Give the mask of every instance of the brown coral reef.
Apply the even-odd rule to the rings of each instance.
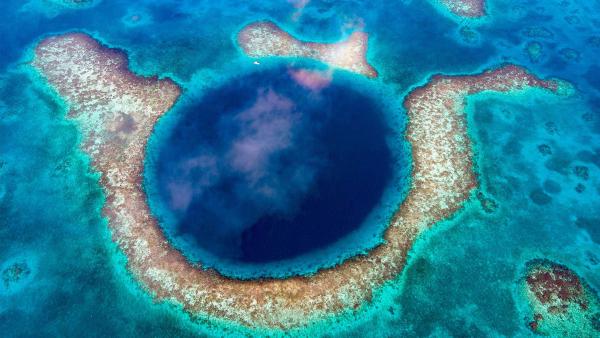
[[[439,0],[440,4],[446,7],[449,11],[458,16],[465,18],[477,18],[485,16],[486,14],[485,8],[486,2],[485,0]]]
[[[367,50],[368,36],[365,32],[356,31],[345,40],[337,43],[321,43],[300,41],[271,22],[258,22],[247,25],[238,33],[238,44],[248,56],[257,58],[270,56],[301,57],[313,58],[331,66],[343,69],[373,78],[378,76],[377,70],[367,62],[366,56]]]
[[[535,333],[560,337],[585,337],[600,336],[600,300],[597,295],[576,273],[566,266],[544,259],[536,259],[527,263],[526,274],[520,282],[520,290],[528,306],[528,326]]]

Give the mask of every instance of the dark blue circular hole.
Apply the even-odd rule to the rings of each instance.
[[[220,88],[209,91],[198,101],[185,104],[179,109],[180,117],[166,138],[157,148],[158,154],[151,182],[158,194],[158,204],[174,215],[172,223],[166,227],[169,237],[192,239],[199,249],[232,264],[267,263],[280,261],[307,254],[315,250],[333,245],[361,226],[371,211],[376,208],[393,176],[393,160],[387,141],[390,131],[380,107],[372,98],[330,78],[327,73],[311,73],[301,69],[280,67],[236,78]],[[193,248],[183,250],[188,257],[200,257]]]

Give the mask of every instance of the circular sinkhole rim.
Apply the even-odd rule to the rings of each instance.
[[[391,158],[391,175],[378,200],[365,219],[355,229],[318,249],[312,249],[297,256],[281,260],[257,263],[251,263],[225,259],[201,248],[200,243],[185,243],[180,236],[174,235],[176,229],[170,228],[174,223],[164,205],[156,181],[155,167],[159,157],[161,147],[171,134],[191,105],[200,105],[207,93],[211,93],[227,86],[231,81],[235,81],[258,74],[292,69],[296,70],[323,71],[323,65],[315,62],[293,60],[276,62],[263,62],[260,69],[253,68],[244,70],[213,82],[212,86],[191,86],[187,88],[181,98],[173,108],[160,118],[150,136],[146,147],[142,182],[150,212],[157,222],[170,245],[181,253],[192,266],[215,271],[224,277],[238,280],[283,279],[314,275],[317,271],[334,267],[358,256],[365,255],[384,242],[384,235],[399,205],[401,205],[409,192],[412,180],[411,174],[412,162],[410,143],[405,138],[407,117],[401,101],[387,86],[378,81],[369,80],[358,75],[336,70],[332,72],[332,83],[346,91],[361,93],[381,116],[382,122],[389,130],[386,141]],[[210,260],[204,260],[198,256],[210,257]],[[202,250],[202,254],[193,253]],[[377,224],[366,224],[373,221]],[[312,260],[306,263],[307,258]]]

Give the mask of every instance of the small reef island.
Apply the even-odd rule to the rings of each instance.
[[[520,280],[519,293],[526,305],[528,313],[529,327],[534,333],[545,335],[556,335],[566,337],[586,337],[593,332],[600,332],[600,300],[594,290],[573,271],[565,266],[546,259],[535,259],[526,264],[526,275]]]
[[[478,182],[473,166],[473,152],[467,128],[465,108],[469,96],[483,92],[511,93],[535,88],[553,93],[561,92],[561,82],[553,80],[542,80],[515,65],[507,65],[475,75],[453,76],[434,75],[423,85],[413,89],[403,101],[408,118],[405,136],[412,148],[411,188],[403,203],[399,206],[384,235],[385,243],[364,254],[347,260],[332,268],[323,269],[311,276],[279,279],[239,280],[225,277],[216,271],[192,264],[167,240],[158,222],[150,212],[142,182],[146,144],[158,119],[170,109],[181,94],[180,86],[168,79],[146,78],[133,74],[129,69],[126,55],[121,51],[105,47],[87,34],[71,33],[46,38],[35,47],[33,65],[69,106],[68,117],[76,121],[83,135],[82,149],[90,156],[93,168],[101,174],[100,182],[107,196],[103,211],[115,240],[127,257],[129,270],[149,292],[158,299],[176,302],[193,315],[237,323],[248,327],[289,328],[303,325],[349,311],[355,311],[371,300],[375,291],[385,283],[397,277],[406,265],[407,255],[418,235],[436,223],[453,215],[469,197]],[[309,57],[370,77],[378,74],[365,60],[366,34],[353,34],[348,41],[337,44],[317,44],[300,42],[270,23],[258,23],[247,26],[240,32],[239,39],[242,49],[252,56],[283,56],[288,55]]]
[[[321,43],[300,41],[271,22],[258,22],[247,25],[238,33],[238,44],[248,56],[256,58],[271,56],[294,57],[306,57],[315,59],[331,66],[351,71],[369,77],[374,78],[378,76],[377,71],[367,61],[366,56],[368,43],[368,34],[358,31],[351,34],[346,40],[335,43]]]
[[[453,14],[463,18],[480,18],[486,16],[485,5],[486,0],[437,0],[438,3],[448,9]]]

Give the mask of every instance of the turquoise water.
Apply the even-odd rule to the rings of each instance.
[[[598,62],[600,23],[598,2],[490,1],[489,19],[473,22],[453,18],[420,1],[375,2],[311,1],[294,21],[295,8],[285,1],[248,2],[144,1],[135,3],[105,0],[90,8],[66,9],[44,0],[8,1],[0,3],[0,225],[0,267],[3,271],[18,262],[29,267],[17,282],[0,282],[0,331],[5,336],[217,336],[256,332],[189,318],[181,309],[166,303],[154,303],[125,270],[125,259],[113,242],[100,210],[104,197],[87,157],[78,148],[80,137],[75,123],[65,119],[65,105],[30,71],[30,48],[45,35],[80,29],[128,53],[132,68],[138,73],[173,77],[185,90],[176,109],[160,123],[166,128],[186,103],[199,102],[208,90],[220,87],[234,76],[287,65],[289,61],[269,60],[255,66],[234,45],[235,34],[244,24],[260,19],[273,19],[287,30],[308,40],[335,41],[348,32],[342,26],[363,24],[370,37],[368,59],[381,73],[377,80],[369,80],[337,70],[332,76],[371,97],[379,97],[382,110],[388,111],[391,129],[402,136],[404,112],[400,102],[412,87],[425,83],[430,75],[472,73],[506,62],[521,64],[540,76],[556,76],[572,82],[578,90],[574,96],[557,98],[535,91],[518,96],[480,95],[469,101],[469,131],[475,143],[477,171],[481,182],[481,194],[497,203],[497,209],[487,213],[475,195],[460,213],[421,236],[411,252],[408,267],[400,277],[376,295],[372,305],[358,315],[300,330],[296,334],[360,336],[530,336],[514,287],[527,260],[543,256],[569,265],[595,289],[600,289],[600,179],[600,96]],[[387,188],[380,203],[388,211],[406,193],[401,185]],[[533,41],[541,45],[540,57],[527,55],[525,46]],[[379,238],[368,237],[366,243],[375,243]],[[400,141],[390,149],[403,149]]]

